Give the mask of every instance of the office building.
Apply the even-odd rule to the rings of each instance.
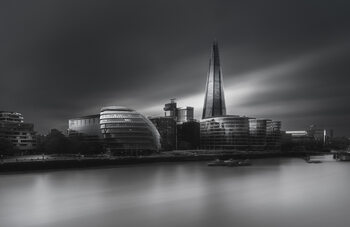
[[[249,150],[254,151],[260,151],[265,150],[267,143],[267,120],[263,119],[259,119],[251,118],[249,120]]]
[[[97,114],[95,115],[91,115],[70,119],[68,123],[69,127],[67,132],[69,137],[76,137],[84,141],[85,142],[99,142],[102,137],[102,136],[100,128],[100,116],[101,115]]]
[[[202,118],[200,122],[200,145],[201,149],[240,151],[253,151],[276,150],[280,148],[281,133],[280,132],[281,122],[262,119],[249,118],[244,116],[230,115],[226,115],[226,110],[223,83],[223,78],[221,68],[218,44],[214,41],[212,48],[205,92],[205,97]]]
[[[184,108],[177,108],[177,121],[178,123],[182,123],[192,121],[194,120],[194,108],[192,107],[186,107]]]
[[[161,150],[164,151],[168,151],[175,150],[176,148],[176,122],[173,117],[167,116],[169,117],[149,117],[150,121],[154,124],[158,131],[160,135]]]
[[[177,99],[173,98],[170,103],[166,103],[163,109],[166,117],[172,117],[177,123],[181,123],[189,121],[192,121],[194,118],[194,108],[192,107],[177,107],[177,103],[174,101]]]
[[[192,120],[193,121],[187,121],[182,123],[178,123],[177,126],[177,149],[180,150],[188,150],[199,149],[200,145],[200,123],[196,121]]]
[[[281,121],[266,120],[266,146],[265,150],[270,151],[280,151],[281,149],[281,142],[282,138],[281,125],[282,127]]]
[[[0,111],[0,137],[7,140],[11,142],[16,150],[22,153],[31,152],[37,148],[36,137],[36,133],[34,130],[34,125],[30,123],[24,123],[24,119],[22,114],[16,112],[6,111]]]
[[[219,50],[217,42],[213,42],[211,57],[209,63],[209,69],[207,79],[202,119],[200,123],[200,146],[202,149],[217,150],[229,150],[233,151],[240,150],[248,150],[249,128],[249,121],[247,117],[242,117],[234,115],[226,115],[226,110],[222,75],[219,54]]]
[[[102,135],[107,151],[119,155],[133,155],[148,154],[152,152],[160,150],[160,136],[156,128],[150,120],[134,110],[125,107],[115,106],[109,106],[101,109],[100,116],[100,127]]]
[[[249,118],[232,115],[226,115],[226,116],[207,118],[201,120],[200,125],[200,143],[202,149],[217,150],[224,150],[237,151],[248,150],[249,134]]]

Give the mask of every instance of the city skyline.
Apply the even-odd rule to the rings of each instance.
[[[133,3],[107,3],[96,6],[93,1],[75,3],[69,6],[57,1],[48,6],[42,2],[27,5],[24,1],[20,4],[4,3],[0,10],[3,18],[0,28],[5,32],[1,38],[0,74],[5,82],[0,84],[2,109],[22,112],[27,122],[35,123],[35,129],[42,133],[48,132],[50,128],[67,129],[67,118],[96,113],[102,106],[119,105],[130,107],[146,115],[162,114],[162,105],[170,98],[176,97],[180,106],[194,106],[196,119],[200,118],[203,102],[210,44],[215,37],[219,41],[224,72],[227,113],[263,118],[267,117],[282,121],[284,130],[302,129],[313,123],[325,128],[333,128],[337,136],[349,136],[350,110],[346,104],[349,97],[348,87],[350,70],[347,63],[350,53],[349,36],[349,16],[346,12],[347,3],[336,1],[328,4],[316,1],[288,3],[271,2],[267,3],[253,2],[257,5],[252,10],[251,3],[233,3],[204,1],[200,6],[192,1],[187,4],[183,2],[167,4],[159,2],[135,8]]]

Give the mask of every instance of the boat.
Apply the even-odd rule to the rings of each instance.
[[[322,163],[322,161],[318,160],[306,160],[307,163],[314,163],[315,164]]]
[[[311,163],[315,164],[322,163],[322,161],[318,160],[311,160],[311,158],[312,157],[308,156],[304,158],[306,159],[305,160],[306,162],[311,164]]]
[[[228,165],[227,162],[224,161],[219,159],[217,159],[211,162],[208,162],[208,166],[227,166]]]
[[[208,166],[226,166],[231,167],[244,166],[248,166],[252,164],[250,160],[249,159],[241,160],[233,160],[235,159],[223,160],[217,159],[213,161],[208,163]]]
[[[347,149],[342,150],[338,151],[335,151],[333,155],[333,158],[338,161],[350,161],[350,146],[348,146]]]
[[[238,162],[238,166],[248,166],[252,165],[251,161],[248,159],[244,160],[242,160]]]
[[[251,161],[247,159],[245,160],[236,160],[231,162],[226,166],[233,167],[244,166],[248,166],[252,165]]]

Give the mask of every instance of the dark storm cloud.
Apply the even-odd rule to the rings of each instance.
[[[0,6],[0,72],[1,108],[23,112],[26,121],[34,122],[40,131],[46,131],[53,126],[64,130],[67,126],[67,118],[98,112],[103,105],[127,105],[147,114],[160,114],[162,104],[170,98],[178,96],[180,104],[196,106],[198,116],[203,100],[203,94],[208,64],[210,42],[215,38],[219,39],[229,113],[261,117],[271,117],[283,120],[285,127],[301,128],[315,122],[326,127],[333,127],[341,133],[349,135],[349,109],[345,104],[350,96],[347,87],[350,81],[348,61],[350,54],[349,50],[350,20],[349,5],[347,1],[162,1],[62,1],[47,0],[43,1],[1,1]],[[286,67],[276,73],[275,68],[296,61],[301,63]],[[297,60],[311,54],[313,60]]]

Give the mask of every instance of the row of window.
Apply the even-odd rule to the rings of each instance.
[[[123,118],[141,118],[140,114],[136,113],[135,114],[131,113],[113,114],[105,114],[101,113],[100,118],[101,119],[106,119]]]

